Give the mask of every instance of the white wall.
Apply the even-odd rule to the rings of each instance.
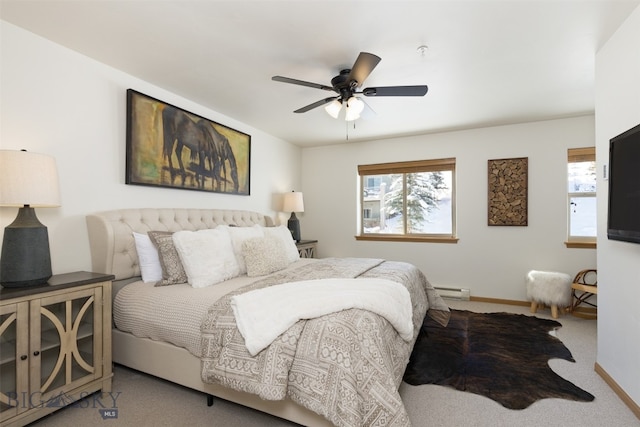
[[[408,261],[418,266],[434,285],[470,288],[472,296],[519,300],[526,300],[524,276],[531,269],[559,271],[573,275],[582,269],[596,267],[595,249],[569,249],[565,247],[567,216],[567,148],[594,146],[594,116],[565,119],[358,143],[346,142],[340,145],[302,149],[302,185],[305,201],[305,211],[300,217],[303,238],[319,239],[319,256],[365,256]],[[358,212],[357,165],[397,161],[446,158],[456,157],[457,195],[457,233],[460,240],[457,244],[356,241]],[[487,160],[528,156],[529,162],[529,214],[527,227],[487,227]]]
[[[53,155],[57,161],[60,178],[62,208],[37,209],[38,218],[49,228],[53,273],[91,269],[85,214],[95,211],[131,207],[163,207],[224,208],[253,210],[275,216],[280,207],[280,194],[300,187],[299,170],[300,148],[200,106],[169,92],[104,65],[10,24],[0,20],[1,52],[0,108],[0,149],[21,149]],[[181,190],[124,185],[125,159],[126,91],[129,87],[248,134],[252,135],[251,196],[239,196]],[[0,208],[0,239],[4,229],[16,216],[17,208]]]
[[[596,59],[596,148],[599,161],[598,233],[598,363],[636,403],[640,406],[640,310],[638,306],[640,302],[640,245],[631,243],[607,240],[606,233],[608,182],[603,179],[602,166],[608,163],[609,139],[640,123],[640,7],[633,13],[598,53]]]

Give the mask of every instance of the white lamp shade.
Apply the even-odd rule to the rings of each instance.
[[[325,111],[332,117],[336,119],[337,119],[341,110],[342,104],[339,100],[338,101],[337,99],[325,106]]]
[[[346,111],[345,120],[348,121],[352,121],[356,120],[360,117],[358,113],[357,113],[351,109],[347,108]]]
[[[348,104],[349,108],[354,109],[354,110],[358,115],[363,111],[364,107],[364,102],[360,99],[354,96],[353,95],[350,99],[349,97]]]
[[[0,206],[22,207],[26,205],[33,207],[60,207],[59,179],[55,160],[52,156],[24,151],[12,150],[0,150]]]
[[[348,99],[347,104],[345,120],[348,121],[352,121],[358,119],[360,115],[364,108],[364,102],[353,96]]]
[[[290,192],[284,194],[283,203],[283,212],[304,212],[303,193],[301,192]]]

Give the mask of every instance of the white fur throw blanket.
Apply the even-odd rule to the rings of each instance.
[[[301,319],[309,319],[352,308],[369,310],[386,318],[394,327],[405,341],[409,341],[413,338],[412,307],[409,292],[403,285],[389,280],[372,278],[364,279],[333,278],[292,282],[255,290],[232,297],[231,304],[238,328],[244,339],[248,352],[254,356],[273,342],[276,338]]]

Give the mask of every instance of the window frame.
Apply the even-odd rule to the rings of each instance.
[[[565,181],[565,188],[567,188],[567,235],[565,243],[567,248],[597,248],[597,236],[571,236],[571,198],[592,197],[597,200],[597,186],[595,192],[570,192],[567,187],[568,179],[568,167],[570,163],[574,163],[596,161],[596,152],[595,147],[585,147],[581,148],[569,148],[567,151],[567,178]]]
[[[358,240],[381,241],[422,242],[449,243],[456,243],[458,239],[456,233],[456,176],[455,172],[456,158],[451,158],[371,164],[365,165],[358,165],[359,186],[358,190],[359,196],[358,215],[359,233],[354,237]],[[451,184],[451,212],[452,230],[451,234],[424,234],[414,233],[408,234],[364,233],[364,182],[365,176],[399,174],[403,174],[403,180],[406,186],[406,174],[410,173],[433,172],[441,171],[450,171],[452,175]],[[403,195],[404,200],[403,209],[406,213],[406,188]]]

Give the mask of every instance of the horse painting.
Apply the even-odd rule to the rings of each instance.
[[[145,185],[241,195],[250,195],[250,186],[251,136],[175,106],[143,94],[131,89],[127,89],[127,111],[126,184]]]
[[[198,188],[204,189],[207,175],[207,162],[209,166],[208,174],[214,182],[219,180],[214,171],[219,170],[215,165],[219,157],[214,143],[209,133],[204,130],[202,126],[198,126],[187,114],[180,110],[168,105],[162,112],[163,138],[163,158],[167,159],[172,186],[178,173],[181,177],[181,184],[184,188],[188,173],[183,165],[182,152],[184,146],[190,150],[190,159]],[[174,152],[176,156],[179,168],[174,168],[173,157]]]
[[[213,167],[217,169],[215,175],[222,183],[222,191],[226,192],[229,179],[227,172],[227,161],[229,164],[229,171],[233,185],[233,192],[237,193],[239,188],[239,184],[236,160],[231,147],[227,138],[219,132],[206,120],[203,119],[198,122],[198,126],[202,128],[203,130],[210,138],[215,147],[215,152],[218,156],[217,161]],[[217,190],[221,190],[220,185],[218,180]],[[222,170],[222,174],[220,174],[220,167]]]

